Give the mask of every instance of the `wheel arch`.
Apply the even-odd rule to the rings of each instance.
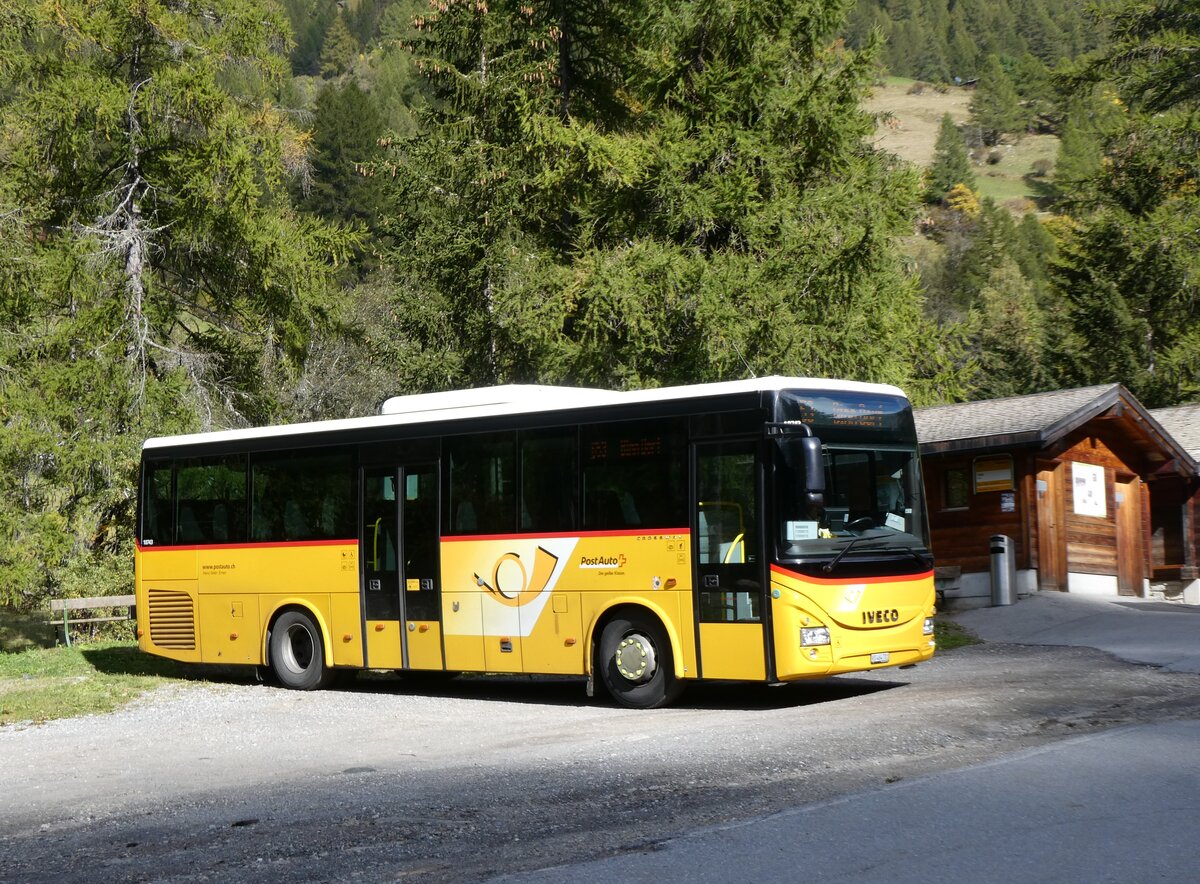
[[[672,658],[672,668],[676,679],[685,678],[682,642],[671,624],[671,620],[663,609],[656,605],[640,599],[614,599],[593,618],[588,633],[585,646],[588,650],[585,674],[595,676],[596,644],[606,625],[616,617],[633,615],[654,618],[669,641]]]
[[[264,618],[265,624],[260,640],[261,644],[261,658],[264,665],[270,666],[270,638],[272,630],[281,616],[290,611],[300,612],[311,618],[321,634],[322,651],[326,668],[333,668],[333,651],[329,623],[318,608],[307,601],[299,599],[285,599],[276,605],[268,617]]]

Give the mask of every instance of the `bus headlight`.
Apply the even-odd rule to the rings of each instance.
[[[801,628],[801,647],[807,647],[825,645],[831,644],[829,629],[823,626],[819,627]]]
[[[934,618],[928,617],[924,619],[923,634],[926,635],[934,635]]]

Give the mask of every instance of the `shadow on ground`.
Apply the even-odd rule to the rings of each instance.
[[[367,694],[412,695],[527,704],[535,706],[617,706],[602,690],[597,689],[595,698],[586,696],[586,679],[576,676],[492,675],[436,672],[397,672],[344,670],[332,690]],[[691,709],[763,710],[824,704],[907,686],[908,682],[840,677],[777,685],[734,682],[705,682],[689,684],[674,706]],[[83,656],[98,672],[238,684],[271,683],[257,667],[198,665],[181,663],[143,653],[135,647],[109,647],[82,650]]]

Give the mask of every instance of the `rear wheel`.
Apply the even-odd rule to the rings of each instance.
[[[670,644],[660,624],[649,615],[632,614],[610,620],[601,633],[596,667],[606,688],[617,703],[630,708],[656,708],[673,702],[682,690],[682,685],[675,677]]]
[[[287,611],[278,618],[271,631],[269,645],[271,669],[279,683],[285,687],[298,690],[311,690],[326,687],[333,679],[333,672],[325,666],[323,641],[320,630],[308,614],[298,611]]]

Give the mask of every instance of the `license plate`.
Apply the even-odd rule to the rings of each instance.
[[[881,664],[889,662],[890,658],[890,652],[883,652],[881,653],[874,653],[870,655],[870,664]]]

